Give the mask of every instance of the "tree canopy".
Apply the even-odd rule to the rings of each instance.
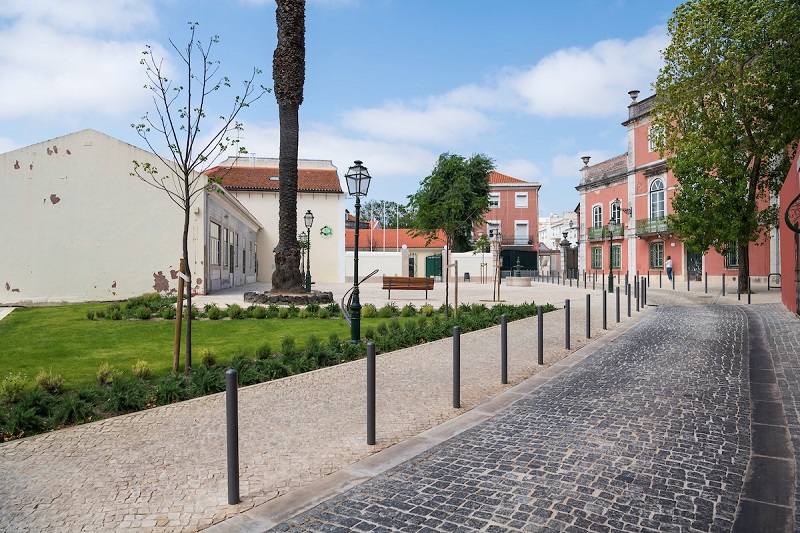
[[[483,214],[489,209],[489,174],[494,168],[493,160],[482,154],[474,155],[468,159],[456,154],[443,153],[439,158],[431,174],[424,178],[418,191],[409,197],[409,208],[415,212],[414,225],[414,233],[426,237],[430,240],[434,239],[440,230],[445,233],[448,248],[457,252],[469,250],[472,231],[475,226],[484,223]]]
[[[663,53],[665,64],[658,75],[651,133],[678,182],[671,223],[689,249],[701,251],[713,246],[719,253],[738,245],[740,282],[744,284],[749,274],[748,245],[768,233],[777,223],[777,207],[768,200],[779,192],[795,153],[800,130],[800,3],[788,0],[691,0],[678,7],[667,25],[672,42]]]
[[[371,221],[375,220],[380,221],[382,227],[391,228],[395,227],[408,229],[413,227],[414,219],[414,214],[407,205],[403,205],[393,201],[369,200],[360,207],[361,220]]]

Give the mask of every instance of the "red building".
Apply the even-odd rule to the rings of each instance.
[[[713,249],[698,253],[687,250],[671,229],[666,216],[673,214],[672,205],[677,181],[651,141],[651,111],[655,96],[637,101],[638,91],[630,91],[629,119],[621,124],[628,129],[628,152],[600,163],[588,166],[589,158],[585,156],[580,183],[576,188],[580,193],[581,242],[579,263],[588,271],[608,272],[610,267],[615,272],[646,275],[656,275],[664,270],[667,259],[671,258],[676,280],[701,279],[707,274],[710,281],[720,281],[723,273],[731,283],[738,278],[738,250],[733,242],[727,254],[719,254]],[[770,236],[750,245],[750,271],[753,282],[765,282],[770,273],[779,272],[777,232],[773,231]]]
[[[794,161],[781,190],[780,197],[780,207],[779,236],[781,244],[780,251],[780,264],[782,300],[785,306],[794,313],[800,314],[800,303],[798,287],[800,280],[800,151]],[[785,216],[788,210],[790,215]]]

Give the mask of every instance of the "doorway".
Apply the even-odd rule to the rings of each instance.
[[[702,281],[703,277],[703,269],[702,264],[703,254],[691,251],[687,251],[687,273],[691,280],[696,281]]]

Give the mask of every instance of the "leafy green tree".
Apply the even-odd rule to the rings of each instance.
[[[239,132],[243,127],[237,120],[238,114],[270,90],[255,83],[255,78],[261,71],[255,68],[250,78],[244,82],[227,115],[221,116],[216,130],[207,125],[206,114],[217,91],[230,87],[229,78],[218,75],[219,61],[211,60],[212,47],[220,41],[216,35],[204,43],[194,39],[198,23],[189,23],[190,38],[184,48],[180,48],[170,39],[170,44],[181,59],[187,75],[185,80],[177,81],[168,77],[162,59],[153,56],[151,46],[147,47],[140,62],[145,68],[149,81],[144,87],[152,93],[155,115],[145,114],[141,123],[131,125],[161,162],[162,166],[133,161],[134,169],[131,174],[157,189],[162,190],[184,213],[182,244],[184,271],[187,278],[192,279],[188,250],[190,211],[193,204],[206,188],[219,181],[221,177],[208,178],[203,174],[219,156],[231,149],[246,154],[246,149],[238,145],[238,138],[230,138],[231,131]],[[186,313],[185,340],[185,371],[188,375],[191,365],[191,313]],[[192,310],[192,283],[186,283],[186,308]],[[167,150],[158,150],[163,144],[167,146]]]
[[[768,233],[777,223],[777,208],[768,201],[779,192],[797,148],[800,124],[800,3],[793,1],[759,0],[691,0],[678,7],[667,25],[672,42],[663,53],[665,64],[657,79],[653,123],[656,142],[678,182],[670,221],[689,249],[700,251],[713,247],[721,253],[738,245],[740,289],[745,290],[750,270],[748,245]]]
[[[431,174],[422,180],[419,190],[413,195],[409,196],[409,206],[415,213],[413,235],[428,237],[428,243],[438,236],[439,231],[444,232],[448,250],[456,252],[468,251],[470,247],[470,239],[474,227],[485,222],[482,215],[489,210],[489,174],[494,168],[493,160],[482,154],[473,155],[469,160],[457,154],[443,153],[439,158]],[[446,272],[446,304],[449,300],[449,270],[444,264]]]
[[[302,103],[305,75],[305,0],[276,0],[277,44],[273,58],[273,71],[274,89],[279,111],[280,133],[279,162],[279,218],[278,243],[275,249],[275,271],[272,276],[272,292],[283,293],[304,293],[303,280],[299,269],[300,259],[297,237],[297,195],[298,173],[297,169],[299,138],[299,108]]]

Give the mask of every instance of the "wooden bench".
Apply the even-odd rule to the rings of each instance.
[[[434,289],[434,278],[430,277],[416,277],[390,276],[383,275],[383,287],[381,288],[389,290],[388,297],[390,300],[391,296],[391,290],[425,290],[425,297],[427,300],[427,291]]]

